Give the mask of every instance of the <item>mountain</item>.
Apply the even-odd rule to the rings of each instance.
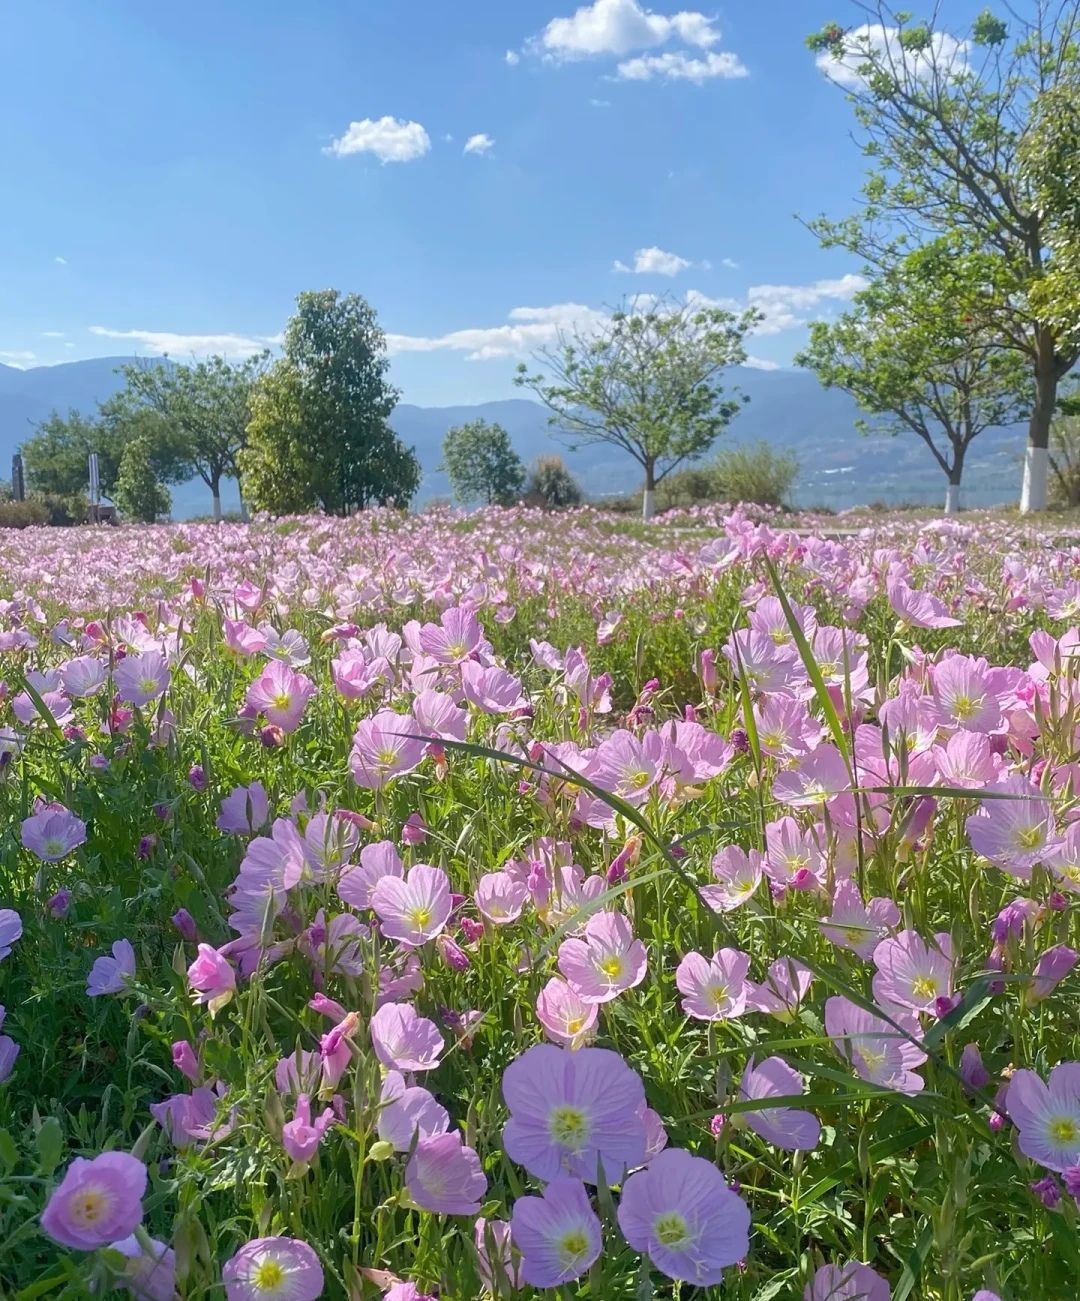
[[[925,446],[914,436],[863,435],[857,431],[858,407],[845,392],[824,389],[812,374],[801,370],[738,368],[731,378],[750,399],[722,440],[722,446],[764,440],[778,448],[794,450],[801,467],[795,494],[797,504],[840,508],[872,501],[938,503],[944,495],[944,478]],[[424,407],[401,403],[390,420],[402,440],[416,448],[424,471],[417,502],[450,493],[446,477],[440,470],[442,441],[448,428],[478,418],[504,425],[519,455],[526,464],[545,452],[559,452],[588,492],[596,498],[632,490],[641,482],[636,464],[616,449],[601,444],[571,452],[550,431],[545,410],[530,399],[513,399],[466,406]],[[52,410],[89,412],[123,385],[117,369],[134,358],[113,356],[22,370],[0,364],[0,477],[7,477],[11,455]],[[1014,428],[986,431],[972,446],[965,471],[964,501],[969,505],[1007,503],[1017,495],[1024,431]],[[198,479],[173,489],[174,516],[186,518],[209,511],[209,492]],[[226,510],[239,505],[234,488],[222,493]]]

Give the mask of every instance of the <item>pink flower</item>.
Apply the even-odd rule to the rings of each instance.
[[[523,695],[520,680],[503,668],[496,666],[485,668],[471,659],[461,664],[462,687],[467,700],[482,712],[490,714],[502,714],[527,708],[528,702]]]
[[[827,1264],[817,1270],[811,1283],[807,1285],[803,1295],[803,1301],[889,1301],[890,1289],[887,1281],[868,1266],[859,1262],[851,1262],[843,1266]]]
[[[645,802],[651,788],[659,778],[662,744],[659,737],[652,734],[659,745],[648,746],[629,731],[620,730],[613,733],[598,746],[587,775],[597,785],[636,806]]]
[[[992,785],[986,790],[1008,797],[983,800],[979,812],[968,817],[965,828],[973,849],[995,865],[1018,879],[1030,880],[1033,867],[1053,854],[1060,844],[1055,835],[1052,804],[1033,783],[1021,775],[1014,775]]]
[[[600,1167],[607,1182],[619,1183],[627,1170],[642,1164],[646,1156],[645,1099],[641,1078],[614,1051],[587,1047],[572,1052],[546,1043],[532,1046],[505,1069],[501,1089],[510,1114],[502,1134],[506,1154],[541,1180],[552,1180],[565,1173],[594,1184]]]
[[[370,898],[371,906],[380,920],[383,935],[408,947],[419,947],[440,933],[448,920],[452,905],[448,877],[442,869],[420,864],[412,867],[403,879],[391,874],[382,876],[374,886]]]
[[[122,701],[136,707],[141,707],[161,697],[170,685],[171,677],[168,662],[160,650],[128,654],[114,669],[114,681],[118,697]]]
[[[931,752],[941,781],[948,786],[977,789],[993,784],[1001,778],[1002,758],[991,750],[990,739],[985,735],[972,731],[960,731],[953,734],[944,745],[935,746]]]
[[[482,1285],[494,1296],[500,1296],[505,1287],[518,1290],[523,1284],[520,1259],[513,1254],[511,1224],[505,1221],[487,1219],[481,1216],[476,1223],[474,1231],[474,1243],[476,1251],[478,1271]]]
[[[720,1284],[724,1268],[739,1262],[749,1251],[750,1211],[713,1163],[679,1149],[667,1149],[654,1158],[647,1167],[631,1175],[624,1185],[617,1212],[619,1227],[630,1246],[647,1256],[662,1274],[705,1288]]]
[[[453,607],[442,612],[439,625],[428,623],[419,630],[419,646],[424,653],[441,664],[461,663],[484,645],[483,633],[475,614],[472,610],[460,607]]]
[[[701,886],[700,893],[710,907],[717,912],[733,911],[749,900],[757,890],[762,878],[763,856],[760,851],[744,849],[733,845],[720,850],[712,860],[712,870],[716,885]]]
[[[842,997],[836,996],[825,1001],[825,1028],[839,1054],[849,1062],[860,1077],[877,1085],[910,1095],[921,1091],[926,1085],[915,1069],[926,1060],[926,1054],[901,1031],[913,1036],[918,1034],[917,1023],[912,1013],[890,1008],[889,1015],[900,1029]]]
[[[407,1086],[403,1077],[398,1071],[390,1071],[384,1076],[380,1096],[380,1105],[377,1120],[377,1131],[381,1140],[389,1143],[397,1152],[409,1152],[418,1138],[434,1137],[446,1133],[449,1128],[449,1117],[445,1108],[441,1106],[427,1089],[417,1086]]]
[[[329,1128],[336,1123],[336,1117],[332,1107],[327,1107],[313,1122],[309,1095],[302,1093],[297,1097],[294,1118],[282,1127],[282,1144],[286,1152],[294,1162],[303,1163],[309,1162],[314,1156],[322,1139]]]
[[[101,956],[96,959],[87,978],[86,994],[90,997],[96,997],[112,993],[122,993],[126,989],[128,981],[135,975],[136,962],[134,948],[128,940],[122,939],[115,942],[112,947],[112,957]]]
[[[504,870],[483,874],[479,879],[474,894],[478,910],[491,924],[504,925],[514,922],[520,915],[528,895],[527,883],[512,879]]]
[[[306,1242],[287,1237],[267,1237],[251,1240],[239,1249],[225,1264],[222,1273],[227,1301],[310,1301],[321,1296],[324,1288],[324,1275],[317,1254]]]
[[[149,1237],[140,1238],[132,1234],[125,1238],[108,1244],[109,1248],[128,1258],[119,1284],[139,1301],[174,1301],[176,1294],[176,1261],[174,1251],[163,1242]]]
[[[235,620],[226,617],[223,622],[224,643],[228,650],[239,656],[248,657],[262,652],[267,647],[267,639],[265,633],[252,627],[243,619]]]
[[[928,944],[913,930],[903,930],[897,936],[881,941],[874,950],[873,959],[877,968],[872,984],[875,1002],[883,1006],[893,1004],[916,1012],[933,1013],[938,999],[951,997],[953,988],[953,949],[951,937],[945,933],[935,935],[933,944]]]
[[[510,1216],[510,1234],[522,1257],[519,1279],[535,1288],[556,1288],[583,1275],[599,1256],[603,1246],[600,1221],[593,1209],[582,1181],[557,1175],[539,1197],[519,1197]]]
[[[0,961],[9,956],[15,943],[20,939],[23,933],[23,925],[20,915],[12,909],[0,909]]]
[[[1002,716],[988,666],[986,661],[954,653],[948,655],[931,669],[931,678],[940,721],[943,725],[977,733],[992,733],[1002,725]]]
[[[60,861],[74,849],[86,842],[86,824],[61,805],[45,805],[21,823],[21,844],[46,863]]]
[[[613,1000],[622,992],[637,985],[644,979],[647,963],[647,952],[644,944],[635,938],[628,920],[620,913],[599,912],[591,915],[585,924],[582,938],[569,938],[560,945],[558,952],[558,968],[579,998],[586,1003],[603,1003]]]
[[[795,766],[778,774],[773,784],[772,794],[775,799],[796,808],[812,807],[826,803],[836,795],[851,788],[851,778],[843,757],[832,743],[823,743],[810,753],[796,759]]]
[[[209,945],[200,942],[198,946],[198,955],[186,971],[196,1004],[207,1004],[212,1016],[229,1002],[235,992],[236,984],[235,971],[226,957]]]
[[[747,994],[746,1005],[748,1009],[772,1015],[782,1021],[794,1021],[813,981],[812,971],[794,958],[783,957],[770,964],[765,980],[759,985],[750,982]]]
[[[742,1112],[738,1118],[768,1143],[785,1150],[812,1150],[817,1144],[822,1127],[812,1112],[784,1106]],[[790,1097],[803,1092],[801,1076],[780,1058],[773,1056],[756,1065],[752,1055],[744,1071],[740,1086],[740,1098],[747,1100],[774,1097]]]
[[[829,941],[840,947],[849,949],[867,961],[872,957],[879,942],[891,928],[899,924],[901,918],[899,908],[891,899],[881,897],[872,899],[864,906],[856,882],[849,880],[838,883],[834,893],[832,912],[828,920],[819,923],[821,931]]]
[[[425,743],[415,737],[419,730],[413,719],[390,710],[382,710],[372,718],[361,721],[356,730],[349,761],[353,778],[358,786],[370,789],[380,789],[392,779],[417,767],[424,755]]]
[[[746,1008],[750,985],[747,978],[750,962],[748,955],[732,948],[722,948],[716,952],[711,960],[696,952],[689,953],[681,960],[676,971],[676,986],[683,995],[682,1008],[687,1015],[701,1020],[716,1021],[731,1019],[741,1016]]]
[[[563,1176],[555,1176],[540,1195],[519,1197],[513,1207],[510,1226],[513,1243],[522,1254],[520,1280],[531,1286],[544,1289],[559,1287],[583,1275],[600,1256],[602,1249],[602,1230],[600,1221],[593,1210],[583,1183],[579,1180]]]
[[[355,908],[364,909],[372,907],[372,897],[375,887],[383,877],[391,877],[401,880],[404,876],[404,865],[392,841],[378,841],[364,846],[359,853],[359,866],[347,867],[337,881],[337,892],[344,902]]]
[[[887,596],[890,604],[905,626],[919,628],[939,628],[960,626],[962,621],[949,616],[943,603],[931,594],[911,589],[902,578],[890,578],[887,584]]]
[[[219,830],[236,834],[247,835],[256,832],[267,822],[269,815],[269,805],[267,792],[260,782],[256,781],[247,786],[236,786],[222,802],[216,825]]]
[[[583,1001],[566,982],[558,977],[551,977],[538,996],[536,1008],[538,1018],[548,1038],[558,1044],[573,1048],[580,1047],[590,1035],[598,1020],[598,1004]]]
[[[1080,1164],[1080,1062],[1070,1061],[1054,1066],[1045,1084],[1034,1071],[1024,1069],[1016,1071],[1009,1084],[1005,1104],[1008,1115],[1019,1131],[1018,1145],[1023,1153],[1047,1169],[1060,1172]]]
[[[468,718],[467,711],[458,707],[450,695],[426,687],[415,695],[412,705],[412,715],[416,725],[413,731],[437,739],[464,741]]]
[[[304,675],[296,672],[283,661],[273,660],[266,664],[260,675],[248,688],[245,699],[246,706],[257,713],[263,714],[269,723],[288,733],[294,732],[299,725],[309,700],[316,692],[315,684]]]
[[[435,1213],[476,1217],[479,1213],[481,1201],[488,1188],[477,1152],[463,1143],[460,1133],[454,1131],[419,1139],[406,1168],[406,1187],[412,1200],[421,1208]]]
[[[1057,945],[1045,951],[1038,960],[1031,984],[1026,993],[1027,1001],[1034,1003],[1045,999],[1073,968],[1079,959],[1075,950],[1065,945]]]
[[[143,1220],[142,1198],[147,1185],[147,1171],[143,1162],[124,1152],[106,1152],[90,1160],[76,1158],[69,1165],[61,1182],[51,1195],[41,1218],[41,1226],[46,1234],[61,1245],[81,1251],[90,1251],[131,1235]]]
[[[154,1118],[168,1133],[175,1146],[181,1149],[188,1147],[194,1142],[206,1142],[227,1137],[235,1127],[236,1107],[219,1120],[219,1115],[225,1094],[225,1086],[219,1083],[212,1087],[197,1087],[189,1094],[177,1094],[150,1105],[149,1109]]]
[[[378,1058],[386,1067],[402,1071],[417,1072],[431,1070],[437,1066],[445,1044],[434,1022],[418,1015],[412,1004],[389,1002],[378,1008],[369,1024],[372,1046]]]

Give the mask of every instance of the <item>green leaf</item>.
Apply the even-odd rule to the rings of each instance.
[[[51,1115],[42,1122],[36,1136],[36,1145],[39,1157],[38,1170],[45,1175],[51,1174],[59,1164],[63,1149],[63,1130],[59,1120]]]

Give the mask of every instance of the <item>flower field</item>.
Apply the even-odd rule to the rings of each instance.
[[[0,806],[0,1297],[325,1298],[465,1301],[484,1296],[850,1301],[1067,1301],[1078,1296],[1080,1165],[1080,545],[991,519],[883,524],[829,538],[827,521],[698,510],[643,527],[588,511],[491,511],[94,530],[29,530],[0,538]]]

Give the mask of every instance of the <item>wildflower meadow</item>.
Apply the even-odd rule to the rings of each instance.
[[[829,520],[709,508],[633,525],[588,508],[561,513],[495,509],[118,529],[26,530],[0,540],[0,808],[0,1296],[258,1299],[721,1298],[743,1301],[1069,1301],[1080,1293],[1080,971],[1080,543],[1000,520],[887,521],[829,536]]]

